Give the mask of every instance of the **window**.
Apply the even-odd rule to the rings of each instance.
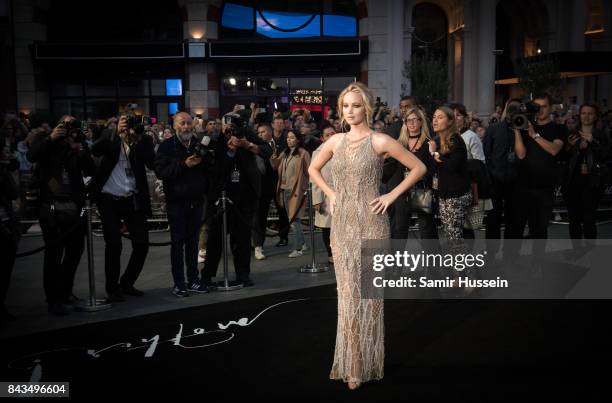
[[[253,1],[241,0],[230,0],[223,5],[220,29],[220,37],[227,38],[237,38],[254,37],[278,39],[283,38],[343,37],[354,37],[358,36],[356,12],[356,6],[352,0],[325,0],[318,2],[311,1],[267,0],[260,0],[253,5]]]
[[[287,95],[288,91],[288,82],[287,78],[257,78],[256,82],[257,84],[257,95]]]
[[[178,103],[169,103],[168,106],[168,111],[169,115],[175,115],[178,111]]]
[[[116,96],[116,82],[113,80],[88,80],[86,84],[86,96]]]
[[[119,96],[149,96],[149,80],[119,80]]]
[[[176,113],[183,101],[182,79],[178,78],[160,79],[86,79],[67,79],[57,78],[51,85],[51,104],[54,117],[58,117],[64,114],[71,114],[80,119],[105,119],[123,112],[128,104],[137,104],[135,111],[138,114],[148,115],[155,112],[155,103],[166,102],[168,112]]]
[[[167,79],[166,82],[166,95],[169,96],[181,96],[182,94],[182,80],[180,79]]]

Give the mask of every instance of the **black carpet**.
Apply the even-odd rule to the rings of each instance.
[[[386,349],[385,378],[381,381],[368,383],[351,393],[342,382],[328,379],[335,341],[336,311],[335,285],[301,290],[48,332],[3,341],[0,349],[3,365],[0,374],[1,381],[28,381],[33,374],[43,382],[70,381],[72,398],[139,396],[167,394],[210,401],[231,401],[248,398],[323,401],[424,401],[460,399],[495,401],[511,399],[531,401],[538,397],[583,401],[600,395],[606,386],[611,347],[608,325],[612,304],[607,301],[418,301],[393,300],[385,302]],[[230,325],[225,331],[219,325]]]

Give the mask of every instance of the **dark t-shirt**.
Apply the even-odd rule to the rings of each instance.
[[[558,158],[545,150],[533,139],[525,132],[522,133],[522,137],[526,150],[526,155],[520,164],[520,184],[533,188],[553,188],[557,182],[557,178],[559,170],[558,165]],[[536,125],[534,128],[536,133],[538,133],[545,139],[549,141],[560,140],[565,144],[568,136],[568,129],[564,126],[553,122],[543,125]]]

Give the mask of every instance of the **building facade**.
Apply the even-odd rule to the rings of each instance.
[[[109,117],[123,110],[130,104],[138,104],[138,111],[166,121],[178,109],[208,117],[217,116],[252,101],[266,109],[306,107],[322,114],[334,106],[338,92],[353,79],[366,82],[380,100],[396,106],[402,94],[411,94],[413,86],[405,68],[416,56],[435,55],[448,71],[447,99],[464,102],[469,110],[485,116],[509,97],[522,95],[513,66],[520,59],[545,55],[556,56],[563,79],[563,102],[597,102],[607,109],[612,99],[612,64],[605,59],[612,53],[612,2],[601,0],[332,0],[309,2],[258,0],[168,0],[160,3],[107,1],[95,3],[70,0],[0,0],[0,32],[4,47],[2,68],[13,81],[3,83],[3,107],[26,113],[43,112],[58,116],[66,112],[90,119]]]

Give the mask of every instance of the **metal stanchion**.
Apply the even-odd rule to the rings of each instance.
[[[112,305],[104,300],[98,300],[96,297],[95,276],[94,257],[92,227],[92,209],[90,200],[86,199],[84,211],[85,210],[87,226],[87,253],[89,277],[89,300],[75,305],[75,310],[85,312],[94,312],[108,309],[112,307]]]
[[[243,284],[235,281],[229,281],[228,255],[227,234],[228,233],[227,226],[227,203],[232,201],[228,199],[226,195],[226,191],[222,191],[221,198],[216,203],[217,206],[220,200],[223,214],[222,215],[222,229],[223,237],[222,246],[223,260],[224,280],[218,283],[213,287],[218,291],[231,291],[243,288]]]
[[[310,265],[306,265],[299,268],[298,271],[301,273],[318,273],[325,272],[329,270],[329,266],[325,264],[317,264],[316,261],[315,250],[314,227],[314,218],[312,198],[312,183],[309,183],[308,194],[309,220],[309,224],[311,244],[311,256],[312,260]]]

